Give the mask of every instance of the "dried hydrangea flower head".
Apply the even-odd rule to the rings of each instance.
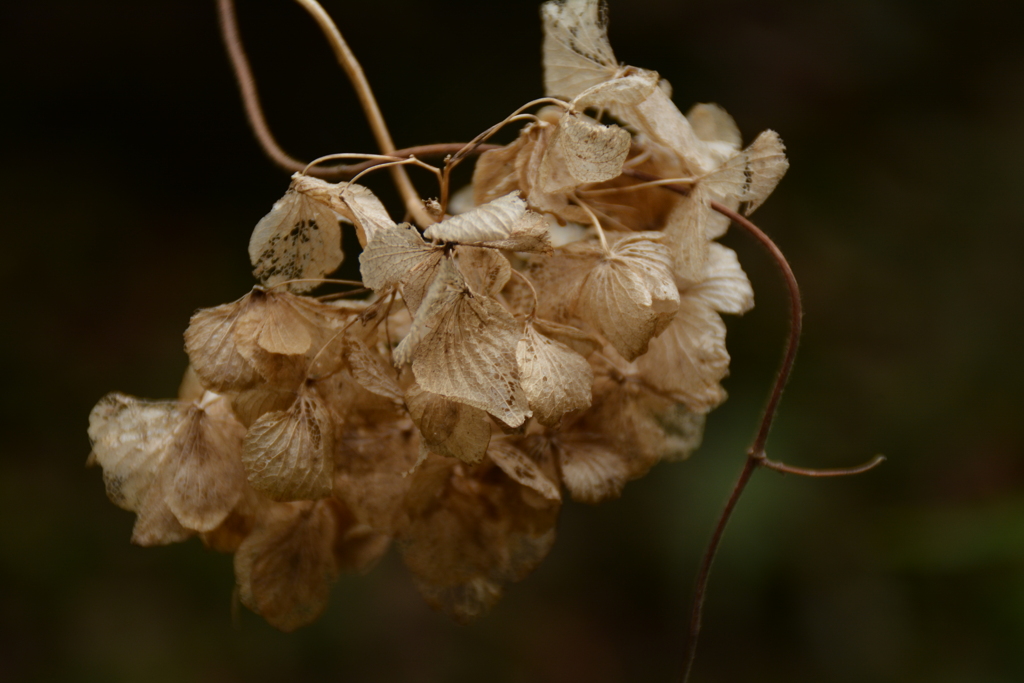
[[[177,400],[150,402],[114,393],[101,399],[90,416],[89,434],[112,501],[138,515],[132,541],[156,546],[198,535],[208,546],[233,554],[241,602],[277,627],[289,631],[315,620],[327,603],[331,581],[342,571],[366,571],[394,542],[427,602],[464,622],[495,605],[505,583],[524,578],[551,549],[563,495],[591,504],[618,497],[628,481],[645,475],[658,461],[684,459],[699,446],[705,415],[726,398],[721,383],[730,366],[721,314],[742,314],[753,306],[752,288],[732,251],[716,242],[729,223],[712,210],[712,202],[752,212],[770,194],[788,167],[778,135],[768,130],[743,149],[735,122],[717,105],[696,105],[685,115],[670,101],[670,88],[655,72],[618,64],[608,42],[603,10],[597,0],[564,0],[543,4],[545,107],[530,115],[520,110],[499,126],[529,120],[510,145],[487,147],[476,163],[472,184],[448,210],[448,170],[482,143],[483,135],[438,168],[418,160],[355,154],[370,164],[415,162],[441,177],[440,201],[427,205],[413,197],[415,224],[395,221],[369,188],[353,180],[333,183],[300,172],[253,232],[248,249],[258,286],[235,302],[195,313],[184,335],[191,368]],[[342,264],[341,233],[350,224],[358,233],[364,301],[309,294]]]

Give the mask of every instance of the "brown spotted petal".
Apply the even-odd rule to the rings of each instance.
[[[343,260],[340,226],[333,211],[307,194],[296,190],[296,183],[302,176],[296,175],[286,194],[256,226],[249,241],[249,253],[255,277],[268,287],[293,280],[322,278],[337,269]],[[293,292],[308,291],[318,286],[318,282],[290,282],[286,286]]]
[[[613,78],[620,70],[607,37],[607,19],[597,0],[565,0],[561,2],[546,2],[541,9],[544,31],[543,56],[545,95],[572,99],[588,88]]]

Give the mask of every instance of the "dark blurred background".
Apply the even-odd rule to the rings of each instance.
[[[678,668],[696,565],[753,433],[780,354],[787,311],[779,278],[762,252],[736,229],[725,238],[752,277],[759,306],[730,325],[731,399],[709,417],[705,446],[688,463],[662,464],[611,504],[566,506],[550,558],[477,624],[460,628],[424,606],[393,552],[367,577],[342,577],[327,612],[313,627],[282,635],[245,610],[232,622],[232,558],[204,550],[198,541],[147,550],[128,544],[133,516],[107,502],[99,470],[86,469],[88,410],[110,389],[153,398],[173,396],[186,362],[181,335],[193,310],[235,300],[252,285],[246,247],[251,228],[287,187],[287,175],[266,161],[249,132],[217,30],[213,1],[66,1],[0,5],[4,135],[0,187],[3,211],[3,441],[0,474],[0,679],[23,681],[634,681],[667,681]],[[884,452],[889,461],[871,474],[843,480],[810,480],[759,471],[739,506],[714,570],[694,682],[1024,681],[1024,361],[1024,209],[1020,200],[1024,143],[1024,48],[1014,2],[910,0],[831,2],[611,0],[611,40],[620,61],[657,70],[674,85],[676,103],[718,102],[735,117],[747,140],[770,126],[786,140],[793,168],[756,218],[788,254],[805,292],[807,334],[768,449],[772,457],[810,467],[848,466]],[[399,146],[468,139],[542,93],[538,3],[455,0],[352,2],[324,0],[363,64]],[[354,96],[313,23],[292,2],[241,2],[240,19],[270,122],[286,150],[305,159],[332,152],[376,151]],[[370,184],[388,198],[383,173]]]

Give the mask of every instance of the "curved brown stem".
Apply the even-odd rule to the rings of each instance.
[[[754,471],[760,466],[780,472],[811,477],[845,476],[866,472],[885,460],[881,455],[861,466],[843,469],[812,469],[796,467],[769,460],[765,452],[765,445],[784,389],[793,368],[802,327],[802,306],[798,284],[790,266],[781,251],[769,237],[747,218],[717,202],[711,201],[711,208],[729,218],[760,242],[774,259],[785,279],[790,302],[790,327],[782,363],[754,441],[748,451],[744,465],[722,512],[702,559],[695,586],[685,657],[680,681],[686,683],[692,670],[702,623],[702,615],[712,563],[731,515]],[[666,189],[682,194],[689,194],[689,188],[665,184]],[[648,181],[656,178],[636,176]]]
[[[752,455],[762,454],[784,389],[794,365],[802,329],[803,312],[799,287],[793,271],[778,246],[761,230],[747,218],[717,202],[711,201],[711,208],[729,218],[762,244],[772,257],[783,276],[787,287],[790,304],[790,326],[783,359],[756,437],[750,449]]]

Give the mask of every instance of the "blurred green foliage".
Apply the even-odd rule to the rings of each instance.
[[[0,9],[0,59],[7,125],[0,173],[4,226],[3,435],[0,469],[0,678],[21,681],[587,681],[667,680],[680,663],[689,593],[700,554],[744,455],[781,350],[786,310],[780,283],[766,257],[738,231],[726,236],[755,283],[758,307],[730,324],[731,400],[710,416],[705,444],[689,463],[662,465],[602,507],[566,506],[553,553],[532,577],[511,589],[494,612],[470,627],[457,627],[425,607],[393,554],[366,577],[344,577],[321,621],[293,635],[278,634],[246,611],[231,617],[232,561],[192,543],[146,550],[128,545],[132,516],[107,502],[98,470],[85,470],[87,411],[109,389],[155,398],[173,395],[186,361],[180,337],[193,310],[236,299],[251,283],[245,246],[252,227],[286,187],[287,178],[262,157],[245,124],[217,31],[213,3],[97,1],[5,4]],[[1024,209],[1018,199],[1024,146],[1024,48],[1013,3],[880,0],[853,3],[611,0],[611,42],[622,61],[655,69],[672,82],[678,104],[714,100],[733,114],[747,138],[770,126],[789,147],[792,170],[756,218],[788,254],[806,295],[806,338],[768,450],[773,457],[804,466],[845,466],[884,452],[890,460],[872,474],[840,481],[813,481],[758,472],[729,529],[712,580],[694,681],[1004,682],[1024,680],[1024,361]],[[451,0],[348,3],[325,1],[360,57],[399,145],[467,139],[541,93],[537,4]],[[242,4],[241,20],[271,123],[285,147],[299,157],[375,149],[354,97],[314,27],[293,4],[283,1]],[[389,199],[383,174],[372,186]]]

